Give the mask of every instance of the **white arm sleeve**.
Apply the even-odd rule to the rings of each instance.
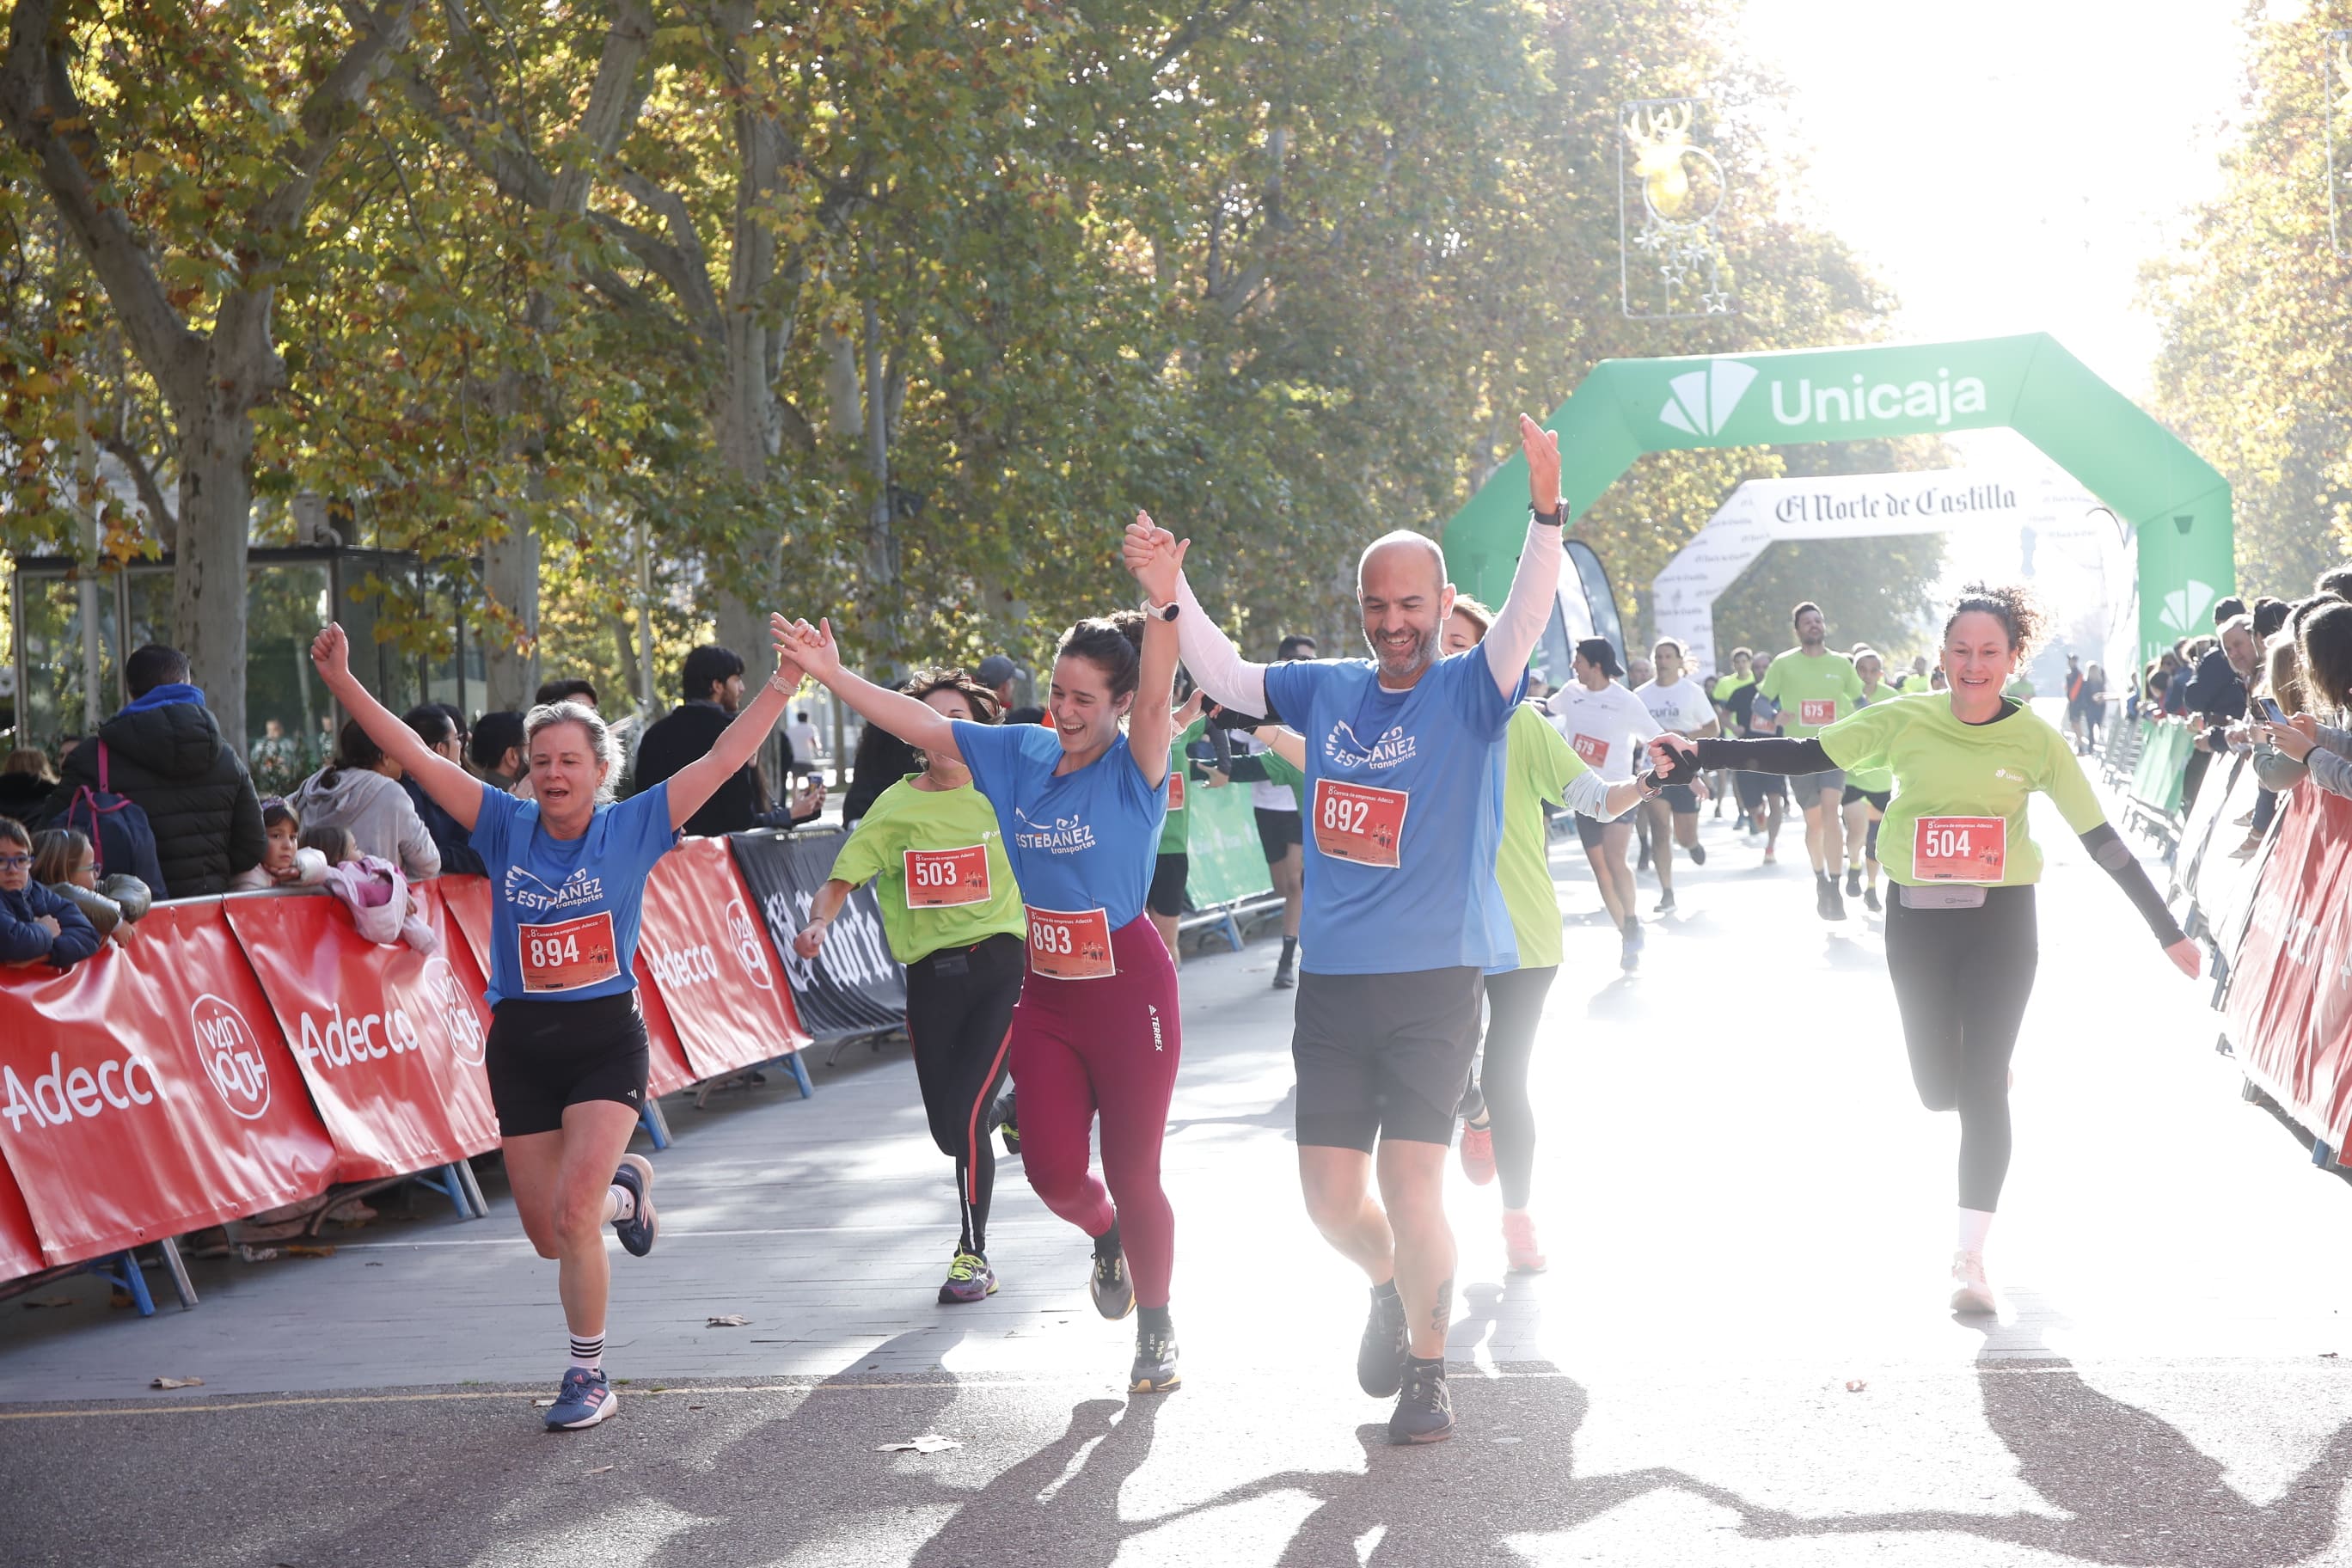
[[[1181,660],[1199,686],[1219,705],[1253,716],[1265,716],[1268,711],[1265,683],[1265,666],[1244,659],[1234,644],[1207,616],[1185,577],[1179,574],[1176,601],[1181,606],[1176,625]]]
[[[1507,696],[1514,691],[1546,627],[1554,606],[1564,554],[1561,528],[1530,522],[1509,593],[1483,642],[1498,689]]]
[[[1564,805],[1582,815],[1604,821],[1612,819],[1605,803],[1611,783],[1593,771],[1589,770],[1568,781],[1563,789]]]

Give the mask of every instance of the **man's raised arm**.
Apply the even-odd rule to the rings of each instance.
[[[1173,604],[1180,606],[1175,625],[1181,658],[1199,687],[1218,705],[1260,718],[1269,713],[1265,684],[1265,665],[1245,660],[1230,639],[1207,616],[1182,574],[1182,563],[1190,540],[1178,542],[1171,531],[1155,524],[1147,513],[1141,511],[1128,528],[1122,545],[1123,558],[1155,607]]]
[[[1515,690],[1549,623],[1557,595],[1563,558],[1562,526],[1566,518],[1560,494],[1560,461],[1557,436],[1522,414],[1519,426],[1528,466],[1532,515],[1509,592],[1482,645],[1499,689],[1507,697]]]

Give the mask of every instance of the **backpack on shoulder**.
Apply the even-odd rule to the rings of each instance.
[[[98,787],[79,786],[63,812],[51,820],[50,826],[77,829],[85,835],[92,844],[96,871],[101,878],[120,873],[131,874],[149,885],[158,901],[170,896],[161,872],[156,841],[148,817],[142,805],[110,790],[108,750],[105,742],[98,741]]]

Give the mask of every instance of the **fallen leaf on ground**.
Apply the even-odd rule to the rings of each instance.
[[[53,1309],[68,1307],[74,1304],[73,1298],[62,1296],[29,1298],[21,1304],[25,1310]]]
[[[960,1441],[935,1434],[924,1434],[910,1440],[879,1446],[877,1452],[912,1452],[921,1454],[930,1454],[961,1447]]]
[[[179,1378],[165,1376],[158,1376],[152,1381],[150,1386],[156,1389],[171,1390],[203,1385],[205,1380],[200,1377]]]
[[[287,1247],[285,1250],[288,1256],[301,1258],[331,1258],[335,1255],[336,1247],[331,1245],[293,1244]]]
[[[607,1473],[618,1468],[615,1464],[608,1464],[589,1469],[584,1473],[589,1476],[594,1476]]]
[[[1867,1385],[1865,1380],[1856,1379],[1850,1379],[1845,1381],[1843,1387],[1847,1393],[1857,1393],[1865,1391]]]
[[[707,1319],[707,1326],[723,1328],[741,1327],[749,1325],[751,1320],[740,1314],[709,1315]]]
[[[537,1408],[545,1408],[551,1407],[557,1401],[552,1397],[542,1397],[532,1400],[533,1406]]]

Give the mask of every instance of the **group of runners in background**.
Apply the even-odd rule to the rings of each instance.
[[[926,671],[890,689],[845,669],[831,622],[772,616],[775,671],[702,761],[616,805],[613,741],[593,710],[566,702],[534,709],[525,725],[535,800],[519,801],[434,756],[352,677],[341,629],[322,632],[313,655],[335,698],[473,836],[488,867],[494,909],[488,1074],[519,1208],[540,1254],[556,1260],[572,1353],[548,1426],[593,1426],[618,1405],[604,1369],[607,1226],[638,1256],[657,1238],[650,1163],[625,1150],[646,1095],[646,1043],[631,968],[645,876],[711,789],[745,763],[805,678],[917,750],[920,768],[882,791],[847,840],[794,945],[812,958],[855,887],[874,883],[891,951],[908,971],[908,1026],[933,1139],[953,1163],[960,1224],[940,1302],[978,1302],[998,1289],[988,1250],[992,1106],[1008,1072],[1018,1087],[1023,1167],[1043,1202],[1087,1237],[1087,1288],[1105,1318],[1138,1317],[1130,1390],[1160,1394],[1182,1380],[1171,1303],[1178,1230],[1160,1158],[1183,1042],[1172,933],[1181,905],[1188,746],[1212,742],[1215,780],[1250,784],[1286,914],[1275,985],[1297,991],[1293,1048],[1300,1190],[1310,1222],[1364,1276],[1370,1302],[1355,1347],[1360,1386],[1393,1405],[1391,1440],[1434,1443],[1454,1428],[1444,1363],[1457,1264],[1443,1177],[1456,1135],[1473,1181],[1499,1180],[1506,1258],[1515,1271],[1546,1267],[1529,1205],[1538,1129],[1528,1069],[1563,948],[1547,809],[1570,811],[1632,970],[1643,945],[1626,846],[1644,816],[1666,911],[1675,847],[1705,864],[1696,825],[1706,778],[1735,773],[1741,816],[1773,841],[1791,779],[1825,919],[1845,915],[1837,873],[1888,879],[1887,959],[1921,1100],[1961,1118],[1954,1307],[1990,1308],[1981,1254],[2009,1158],[2006,1068],[2034,975],[2033,889],[2042,862],[2026,830],[2027,797],[2046,792],[2186,971],[2197,959],[2091,794],[2064,740],[2005,690],[2042,629],[2019,591],[1971,590],[1945,624],[1939,681],[1897,696],[1876,655],[1830,652],[1818,606],[1796,607],[1796,648],[1770,660],[1743,651],[1707,690],[1666,640],[1637,690],[1604,638],[1576,646],[1572,679],[1540,707],[1528,701],[1528,662],[1553,612],[1562,559],[1558,437],[1522,419],[1531,517],[1508,595],[1492,609],[1454,591],[1435,542],[1402,531],[1370,542],[1357,566],[1364,658],[1328,658],[1295,638],[1267,665],[1246,660],[1201,605],[1183,572],[1189,543],[1139,513],[1120,544],[1143,605],[1075,624],[1058,639],[1043,723],[1005,724],[998,693],[954,669]],[[1199,690],[1174,706],[1180,661]]]

